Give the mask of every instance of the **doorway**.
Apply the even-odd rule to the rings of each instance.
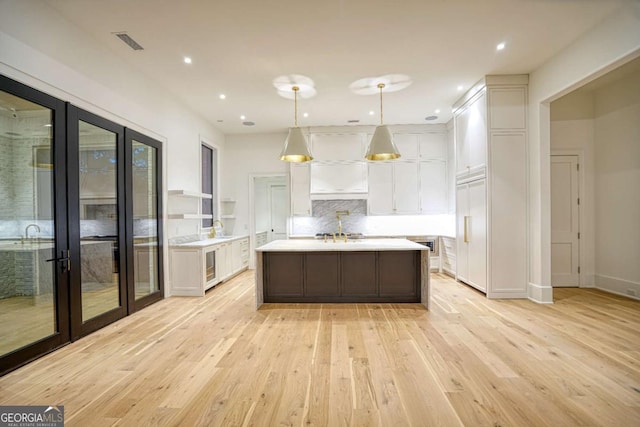
[[[274,174],[264,174],[262,175],[251,175],[250,180],[250,208],[251,240],[253,249],[274,240],[287,239],[288,220],[290,208],[288,180],[286,175]],[[250,267],[255,268],[254,250],[251,250]]]
[[[580,166],[578,155],[551,155],[551,162],[551,262],[551,282],[553,287],[576,287],[580,286],[580,192]]]

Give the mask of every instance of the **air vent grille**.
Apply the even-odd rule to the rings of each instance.
[[[128,33],[122,32],[114,34],[130,47],[134,50],[143,50],[144,48],[127,34]]]

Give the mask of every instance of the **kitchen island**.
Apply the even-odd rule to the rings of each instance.
[[[276,240],[256,249],[256,309],[264,303],[304,303],[308,302],[323,303],[343,302],[354,303],[420,303],[428,309],[430,289],[429,272],[429,252],[427,247],[405,239],[368,239],[327,241],[308,239]]]

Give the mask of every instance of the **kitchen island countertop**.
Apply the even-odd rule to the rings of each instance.
[[[398,239],[394,238],[384,239],[356,239],[346,241],[338,239],[334,242],[330,237],[326,242],[322,239],[302,239],[276,240],[257,248],[256,251],[263,252],[281,252],[286,251],[290,252],[327,251],[396,251],[419,250],[428,250],[428,247],[419,244],[405,239]]]

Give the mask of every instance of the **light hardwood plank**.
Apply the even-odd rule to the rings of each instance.
[[[266,304],[258,311],[254,310],[253,272],[246,272],[208,292],[204,298],[168,298],[0,378],[0,404],[65,404],[67,426],[137,426],[141,425],[188,426],[405,426],[409,425],[538,426],[637,426],[640,419],[640,302],[590,289],[557,289],[555,305],[540,305],[524,300],[487,300],[484,295],[443,275],[433,274],[431,312],[418,304]]]

